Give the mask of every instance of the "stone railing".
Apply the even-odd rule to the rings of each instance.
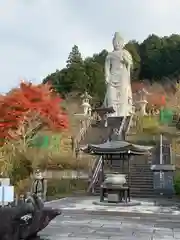
[[[92,122],[95,118],[95,114],[93,114],[93,115],[87,118],[88,119],[81,120],[80,128],[79,132],[76,136],[74,141],[75,143],[75,149],[79,147],[79,143],[84,139],[86,135],[88,130],[91,126]]]

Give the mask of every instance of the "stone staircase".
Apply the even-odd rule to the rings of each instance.
[[[107,127],[105,127],[105,121],[103,120],[99,121],[93,120],[91,124],[91,125],[87,131],[87,132],[84,138],[80,141],[80,145],[93,144],[99,144],[103,142],[108,139],[109,133],[109,128]]]
[[[150,168],[151,165],[147,163],[136,163],[132,161],[132,162],[130,166],[130,186],[131,196],[134,197],[153,197],[155,196],[153,186],[153,173]]]
[[[129,181],[131,194],[132,197],[147,198],[161,197],[159,196],[161,195],[154,191],[154,179],[153,172],[151,169],[152,164],[159,164],[159,157],[160,149],[159,151],[160,146],[158,144],[155,149],[154,154],[153,154],[150,159],[148,156],[133,156],[132,160],[130,160],[130,179],[126,180]],[[163,163],[166,164],[170,164],[171,154],[171,150],[170,143],[166,140],[164,140],[162,146]],[[97,175],[96,182],[95,180],[94,187],[92,192],[95,196],[100,194],[100,184],[101,184],[99,175]],[[113,164],[113,160],[111,162],[113,165],[113,170],[115,172],[120,172],[120,165],[116,164],[120,161],[115,160]],[[124,171],[121,173],[124,173],[128,175],[128,167],[127,162],[124,166]],[[110,172],[109,171],[109,167],[108,165],[105,169],[105,174]],[[116,170],[117,167],[117,171]]]
[[[143,163],[140,158],[145,159],[144,156],[136,156],[138,157],[134,157],[130,163],[130,179],[127,178],[127,182],[130,181],[130,186],[131,196],[134,197],[140,197],[144,198],[149,197],[155,197],[155,195],[153,187],[153,173],[150,168],[151,166],[151,164],[146,162]],[[98,177],[94,190],[93,194],[95,195],[99,195],[100,193],[100,180]],[[128,166],[125,166],[124,173],[127,174],[128,174]],[[106,171],[105,169],[105,174],[109,172],[108,168]],[[117,169],[119,173],[119,168],[117,165]],[[115,165],[113,168],[115,172]]]

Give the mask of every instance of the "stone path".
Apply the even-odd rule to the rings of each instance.
[[[41,239],[46,240],[86,240],[96,240],[94,239],[104,240],[108,239],[113,240],[160,240],[165,239],[167,240],[180,239],[180,227],[179,221],[173,221],[158,219],[149,220],[144,218],[135,218],[116,216],[100,215],[92,216],[85,214],[67,214],[57,217],[41,234]]]
[[[95,239],[104,240],[108,239],[112,240],[171,240],[180,239],[180,215],[165,214],[155,214],[154,212],[150,214],[144,213],[141,215],[136,216],[136,215],[131,216],[131,213],[125,215],[121,212],[117,212],[112,215],[112,211],[97,211],[96,214],[92,211],[88,211],[82,207],[81,211],[73,209],[73,202],[77,202],[78,198],[73,199],[69,198],[64,200],[52,202],[50,205],[54,207],[61,207],[63,211],[62,215],[53,220],[49,226],[41,232],[40,239],[45,240],[90,240],[97,240]],[[167,208],[170,209],[169,205]]]
[[[149,199],[132,199],[132,202],[140,202],[141,204],[142,205],[134,206],[123,207],[121,206],[102,206],[93,204],[93,202],[99,201],[99,197],[71,197],[60,200],[51,201],[50,206],[60,208],[64,210],[65,211],[73,211],[82,213],[83,211],[90,212],[107,212],[112,215],[114,213],[129,214],[137,216],[138,214],[142,215],[143,214],[170,214],[176,216],[180,216],[180,201],[179,199],[176,203],[175,200],[171,200],[155,199],[157,200]]]

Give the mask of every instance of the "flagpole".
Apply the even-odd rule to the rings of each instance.
[[[163,135],[161,132],[160,137],[160,165],[164,164],[163,163]],[[165,188],[164,187],[164,174],[162,170],[160,170],[160,181],[161,189]],[[162,101],[162,105],[165,105],[165,100],[163,97]],[[163,109],[165,108],[161,106],[161,112],[162,110]],[[161,192],[160,195],[163,195],[163,192]]]
[[[163,164],[163,154],[162,150],[163,146],[162,145],[162,141],[163,137],[162,136],[162,132],[160,135],[160,165]],[[162,95],[162,100],[161,98],[162,103],[161,107],[161,111],[164,110],[164,106],[162,105],[165,105],[165,100],[163,96]]]
[[[163,156],[162,147],[163,149],[162,142],[162,134],[160,134],[160,165],[163,164]]]

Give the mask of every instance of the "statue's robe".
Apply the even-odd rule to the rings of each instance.
[[[131,115],[132,109],[132,94],[130,76],[130,70],[132,66],[132,58],[129,52],[128,51],[123,49],[123,53],[121,57],[120,52],[115,52],[109,53],[106,59],[106,64],[105,68],[109,68],[110,76],[109,74],[107,85],[107,89],[105,98],[104,102],[104,106],[110,108],[108,107],[113,107],[114,111],[116,112],[112,115],[114,116],[121,116],[119,117]],[[118,62],[116,62],[117,66],[116,66],[112,66],[112,62],[111,64],[112,59]],[[123,59],[124,63],[121,62]],[[116,67],[117,67],[117,71],[116,72]]]

